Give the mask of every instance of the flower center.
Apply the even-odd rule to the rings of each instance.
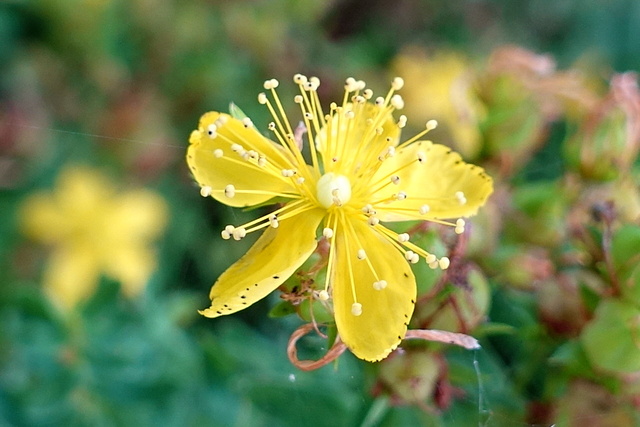
[[[332,173],[326,173],[318,180],[316,189],[318,201],[322,207],[329,209],[332,205],[341,206],[347,203],[351,197],[351,185],[349,179],[345,176]]]

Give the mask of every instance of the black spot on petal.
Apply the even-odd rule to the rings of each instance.
[[[406,278],[410,277],[409,276],[408,273],[404,272],[406,273],[403,273]]]
[[[274,275],[273,278],[274,279],[279,279],[279,276],[278,275]]]

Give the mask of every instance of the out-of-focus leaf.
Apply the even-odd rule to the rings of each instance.
[[[640,331],[640,309],[636,306],[616,300],[606,300],[601,303],[595,313],[595,317],[587,326],[581,335],[581,342],[590,361],[598,368],[616,373],[632,373],[640,370],[640,342],[636,339]]]

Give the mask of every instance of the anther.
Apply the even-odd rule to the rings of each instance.
[[[225,187],[224,192],[225,196],[229,198],[233,198],[235,195],[235,187],[232,185],[230,184]]]
[[[400,177],[396,175],[394,175],[390,177],[390,180],[393,184],[398,185],[399,185],[400,181]]]
[[[398,120],[397,124],[399,128],[403,128],[406,126],[407,122],[407,118],[405,115],[401,115]]]
[[[416,155],[417,155],[417,158],[420,163],[424,163],[426,160],[426,154],[422,151],[418,151]]]
[[[235,228],[232,234],[234,240],[238,241],[245,237],[247,233],[245,228]]]
[[[270,219],[269,217],[270,226],[274,228],[278,228],[279,224],[279,222],[276,215],[274,214],[275,215],[271,215]]]
[[[352,92],[356,90],[357,88],[357,81],[352,77],[348,77],[345,82],[345,90],[348,92]]]
[[[402,243],[407,242],[410,240],[410,237],[408,233],[402,233],[397,235],[397,240]]]
[[[378,225],[380,221],[377,217],[371,216],[368,219],[368,224],[372,226],[374,226]]]
[[[406,193],[401,191],[402,192],[397,193],[395,197],[397,201],[398,200],[401,201],[401,200],[405,200],[407,198],[407,194]]]
[[[394,157],[395,155],[395,147],[393,146],[389,146],[387,149],[386,153],[386,157]]]
[[[429,120],[426,124],[426,128],[429,130],[432,130],[436,128],[438,124],[438,122],[437,121],[432,119],[433,120]]]
[[[405,259],[410,262],[410,263],[415,264],[419,262],[419,255],[416,253],[410,250],[409,249],[406,253],[405,251]]]
[[[294,176],[296,172],[294,170],[288,169],[282,169],[281,173],[283,177],[290,177]]]
[[[373,284],[373,288],[376,290],[382,290],[386,288],[387,287],[387,283],[385,280],[381,280],[379,281],[375,281]]]
[[[428,254],[425,258],[427,264],[431,264],[435,262],[437,262],[437,257],[433,254]]]
[[[457,191],[455,194],[455,196],[458,201],[460,205],[462,205],[466,204],[467,200],[464,193],[461,191]]]
[[[267,162],[267,159],[265,157],[261,156],[259,156],[257,162],[258,166],[262,167],[266,166]]]
[[[378,106],[383,106],[385,102],[384,98],[381,96],[380,96],[375,99],[375,104]]]
[[[332,238],[334,234],[334,233],[333,229],[327,227],[323,229],[323,236],[328,240]]]
[[[213,139],[217,137],[217,126],[214,124],[210,124],[207,129],[207,133],[210,138]]]
[[[296,180],[296,182],[300,185],[304,183],[305,182],[305,178],[303,177],[298,177]]]
[[[400,90],[404,85],[404,80],[400,77],[395,77],[392,82],[391,86],[394,91]]]
[[[304,100],[303,96],[301,95],[296,95],[294,98],[294,102],[297,104],[302,104]]]
[[[352,306],[351,311],[354,316],[360,316],[362,313],[362,304],[358,303],[353,303]]]
[[[253,123],[250,118],[246,117],[242,119],[243,126],[246,128],[248,128],[253,127]]]
[[[464,233],[465,227],[465,223],[464,219],[460,218],[456,221],[455,229],[455,233],[457,234],[461,234]]]
[[[200,188],[200,193],[202,197],[206,197],[210,196],[212,191],[212,187],[208,186],[204,186]]]
[[[276,128],[276,124],[274,122],[270,122],[268,125],[268,129],[271,131],[274,131]]]
[[[294,83],[299,84],[303,84],[307,82],[307,77],[301,74],[295,74],[293,78]]]
[[[446,270],[449,266],[450,265],[450,261],[448,257],[443,257],[438,260],[438,264],[439,266],[442,270]]]
[[[263,105],[267,103],[268,100],[266,94],[264,93],[259,93],[258,98],[258,102]]]
[[[365,89],[363,92],[363,96],[368,100],[372,98],[373,94],[373,91],[370,89]]]
[[[419,212],[422,216],[423,215],[427,214],[430,210],[430,206],[426,204],[424,204],[419,208]]]
[[[364,249],[359,249],[357,253],[357,257],[359,260],[363,260],[367,257]]]
[[[234,232],[235,228],[235,227],[231,225],[227,225],[224,230],[221,231],[221,237],[226,240],[229,240]]]
[[[232,151],[236,152],[237,153],[244,152],[244,148],[240,144],[234,143],[231,146]]]
[[[390,103],[395,109],[399,110],[403,108],[404,106],[404,101],[400,95],[397,94],[392,96],[390,100]]]
[[[323,289],[324,290],[319,291],[318,294],[318,299],[322,301],[326,301],[329,299],[329,295],[327,291]]]
[[[218,148],[213,151],[214,157],[219,158],[223,157],[224,153],[223,154],[223,150]]]

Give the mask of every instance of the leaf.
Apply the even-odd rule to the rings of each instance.
[[[616,373],[631,373],[640,370],[640,341],[638,337],[640,330],[640,309],[628,303],[615,300],[607,300],[600,304],[591,323],[585,328],[581,336],[581,342],[585,349],[588,358],[596,367]]]

